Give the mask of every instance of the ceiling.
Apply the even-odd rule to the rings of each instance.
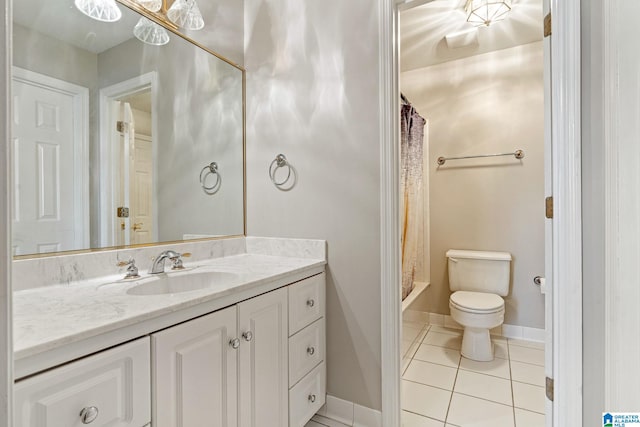
[[[118,5],[123,15],[121,19],[114,23],[106,23],[97,21],[86,16],[76,9],[73,0],[21,0],[13,2],[13,18],[16,23],[85,50],[98,54],[133,37],[132,31],[140,16],[122,5]]]
[[[449,48],[445,39],[446,35],[474,28],[471,24],[467,23],[464,8],[464,0],[415,0],[406,2],[400,16],[400,32],[401,42],[400,55],[401,71],[407,71],[462,58],[530,43],[543,39],[542,0],[514,0],[511,11],[506,19],[489,27],[479,27],[477,35],[478,43],[473,45],[453,49]],[[421,4],[412,8],[412,4]]]

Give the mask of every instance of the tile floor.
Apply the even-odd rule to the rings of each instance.
[[[544,345],[540,343],[493,337],[496,358],[491,362],[476,362],[460,356],[462,331],[417,323],[404,322],[403,327],[403,366],[402,391],[403,427],[482,427],[486,426],[515,427],[544,427],[545,396],[544,391]]]
[[[462,331],[419,323],[403,322],[402,422],[405,427],[545,427],[544,412],[545,406],[544,383],[544,345],[540,343],[497,337],[493,337],[496,358],[491,362],[476,362],[460,356]],[[339,423],[317,416],[305,427],[342,427]]]

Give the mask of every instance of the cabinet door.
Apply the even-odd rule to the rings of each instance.
[[[236,336],[236,307],[234,306],[184,323],[152,335],[153,375],[154,380],[152,421],[153,427],[237,427],[237,350],[231,345]]]
[[[16,384],[14,389],[15,407],[15,427],[78,427],[89,423],[93,426],[116,427],[139,427],[150,422],[150,414],[149,341],[147,337],[116,347],[21,381]]]
[[[288,378],[287,289],[283,288],[238,304],[239,333],[241,342],[240,349],[240,398],[239,427],[280,427],[288,425]]]

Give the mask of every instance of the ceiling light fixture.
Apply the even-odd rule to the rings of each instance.
[[[77,9],[87,16],[93,19],[104,22],[113,22],[117,21],[122,17],[122,13],[114,0],[75,0],[75,5]]]
[[[165,28],[142,16],[132,31],[137,39],[149,45],[160,46],[167,44],[170,40],[169,35]]]
[[[199,8],[195,0],[175,0],[167,10],[167,0],[134,0],[137,4],[152,12],[158,12],[166,16],[167,19],[178,27],[187,30],[201,30],[204,26],[204,20]]]
[[[467,22],[468,22],[476,26],[489,26],[506,18],[511,9],[511,0],[467,0],[465,7],[465,11],[467,12]]]

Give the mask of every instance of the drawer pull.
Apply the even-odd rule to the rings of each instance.
[[[311,346],[307,348],[307,353],[310,357],[311,356],[315,354],[315,348],[312,346]]]
[[[307,300],[307,306],[311,308],[312,307],[314,307],[315,303],[314,299],[311,299]]]
[[[308,399],[310,403],[315,403],[316,399],[316,395],[314,394],[312,394],[308,396]]]
[[[99,411],[97,407],[93,406],[89,406],[91,407],[86,407],[82,409],[79,415],[83,424],[89,424],[93,422],[98,416]]]
[[[251,331],[247,331],[242,334],[242,337],[246,340],[244,341],[250,342],[252,340],[253,336],[252,332]]]
[[[234,349],[238,349],[240,345],[240,340],[237,338],[233,338],[235,339],[230,340],[229,345]]]

